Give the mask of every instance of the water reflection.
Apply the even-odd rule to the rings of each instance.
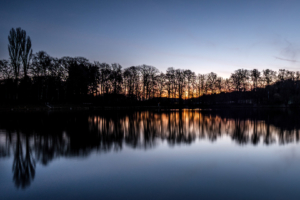
[[[260,110],[233,110],[213,111],[184,110],[180,111],[156,111],[91,113],[86,112],[70,113],[8,113],[0,116],[0,157],[9,157],[13,155],[12,169],[15,186],[19,188],[25,188],[30,185],[35,176],[36,162],[46,165],[54,159],[60,157],[84,157],[88,155],[93,151],[102,152],[122,150],[123,145],[129,146],[135,149],[148,149],[153,148],[162,141],[167,141],[169,145],[190,144],[198,138],[208,140],[213,142],[224,136],[228,136],[239,145],[257,145],[261,143],[265,145],[278,144],[286,144],[299,141],[299,113],[295,111],[279,110],[274,111]]]
[[[17,136],[16,142],[15,144],[13,148],[14,148],[14,157],[12,171],[13,169],[13,180],[16,186],[16,187],[20,187],[24,188],[29,185],[34,178],[35,174],[35,161],[33,157],[32,152],[31,146],[29,143],[29,137],[25,135],[25,153],[23,153],[23,147],[19,132],[18,130],[16,134]]]

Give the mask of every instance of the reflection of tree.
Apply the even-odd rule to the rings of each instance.
[[[36,158],[39,161],[44,165],[46,165],[56,157],[59,157],[59,155],[64,155],[65,147],[65,142],[63,139],[62,135],[51,135],[45,134],[47,135],[36,135],[34,139],[34,147]]]
[[[254,119],[253,122],[253,133],[251,137],[251,141],[253,145],[257,145],[260,139],[258,132],[257,123],[258,123],[256,119]]]
[[[25,158],[23,162],[24,172],[24,184],[22,185],[30,185],[31,180],[33,180],[35,176],[35,161],[33,157],[31,148],[29,144],[29,138],[30,137],[26,136],[26,151]]]
[[[264,143],[268,145],[269,144],[273,143],[273,142],[270,131],[270,125],[268,121],[267,120],[266,127],[266,133],[264,139]]]
[[[248,127],[248,123],[244,120],[235,119],[235,126],[233,130],[232,139],[236,141],[240,144],[246,144],[248,141],[248,137],[247,133]]]
[[[17,188],[21,187],[24,188],[30,185],[31,181],[34,179],[35,173],[35,161],[32,155],[32,151],[29,142],[29,138],[27,135],[25,141],[26,148],[25,158],[23,155],[23,149],[21,140],[19,131],[17,134],[17,139],[14,152],[13,168],[12,166],[13,172],[13,179],[15,184]]]
[[[143,128],[144,146],[145,148],[150,147],[156,146],[155,145],[155,140],[157,136],[157,134],[158,128],[156,127],[157,121],[155,118],[154,114],[155,113],[147,111],[149,112],[145,112],[145,115],[143,115],[142,119]]]
[[[29,185],[34,178],[35,174],[35,163],[38,162],[44,165],[48,164],[53,160],[60,157],[87,157],[92,151],[105,152],[116,150],[122,150],[123,146],[126,145],[132,148],[141,148],[145,149],[154,148],[159,144],[158,140],[165,140],[171,145],[190,144],[197,139],[206,139],[212,142],[217,141],[220,137],[225,136],[229,137],[238,144],[243,145],[249,144],[256,145],[262,142],[267,145],[275,143],[286,144],[295,141],[299,141],[299,134],[300,126],[297,112],[275,111],[247,111],[242,112],[183,110],[175,111],[162,111],[158,112],[148,111],[129,112],[75,113],[55,113],[9,114],[5,116],[0,116],[0,131],[4,129],[6,139],[0,141],[0,156],[9,156],[10,149],[13,149],[14,158],[12,167],[13,171],[13,179],[16,187],[24,188]],[[0,135],[2,137],[3,130]]]
[[[23,173],[22,175],[23,169],[23,153],[21,141],[19,132],[18,134],[17,132],[17,139],[15,148],[14,153],[13,167],[12,169],[14,173],[13,178],[13,179],[15,183],[16,187],[20,187],[22,185]]]

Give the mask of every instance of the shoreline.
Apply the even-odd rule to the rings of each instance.
[[[34,111],[94,111],[117,110],[150,110],[157,109],[161,110],[184,109],[195,109],[208,110],[213,109],[211,110],[218,109],[281,109],[285,108],[288,109],[293,108],[298,109],[300,106],[291,105],[285,106],[287,105],[216,105],[194,106],[190,106],[186,105],[182,106],[173,106],[175,105],[169,106],[93,106],[89,105],[89,106],[84,105],[72,104],[68,104],[66,105],[14,105],[0,106],[0,112],[5,112],[12,111],[10,112],[19,111],[29,112]]]

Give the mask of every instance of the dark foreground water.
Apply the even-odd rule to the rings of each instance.
[[[298,111],[284,110],[229,110],[209,111],[189,110],[175,111],[159,111],[123,112],[113,111],[93,113],[89,112],[19,113],[1,113],[0,121],[0,199],[50,199],[152,199],[265,199],[281,199],[285,200],[300,199],[300,150],[299,137],[300,123]]]

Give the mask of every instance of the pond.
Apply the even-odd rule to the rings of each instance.
[[[89,112],[38,112],[34,113],[18,112],[2,113],[0,117],[0,183],[1,199],[153,199],[290,199],[300,199],[300,191],[298,187],[300,180],[300,156],[299,135],[300,131],[299,114],[298,110],[235,109],[227,110],[185,110],[121,111]]]

